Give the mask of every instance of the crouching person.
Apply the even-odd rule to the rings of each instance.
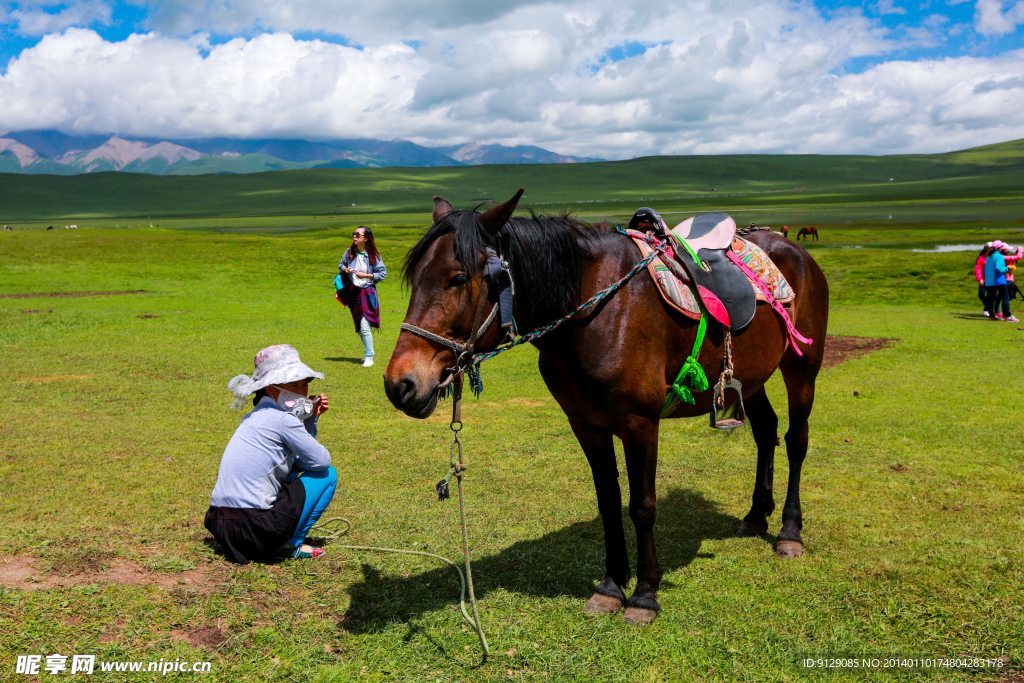
[[[320,557],[324,551],[304,543],[307,534],[331,501],[337,484],[337,472],[331,465],[330,453],[316,439],[318,418],[328,409],[327,395],[308,396],[310,380],[324,378],[301,362],[297,352],[291,345],[276,345],[261,350],[254,359],[255,371],[252,376],[238,375],[227,385],[237,398],[231,408],[242,409],[249,395],[254,394],[252,411],[244,417],[224,451],[205,523],[230,560],[240,564],[277,557],[299,559]]]

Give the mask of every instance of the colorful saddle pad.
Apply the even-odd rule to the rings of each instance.
[[[775,299],[781,303],[790,303],[795,294],[782,274],[763,250],[756,245],[738,236],[732,243],[732,249],[737,255],[768,287]],[[669,305],[690,318],[698,320],[701,316],[700,305],[689,281],[680,281],[658,256],[647,267],[663,298]],[[645,240],[633,237],[634,242],[640,250],[644,258],[654,250]],[[760,288],[750,282],[758,301],[766,302],[767,300]]]

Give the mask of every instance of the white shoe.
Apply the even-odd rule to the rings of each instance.
[[[990,315],[988,311],[987,310],[983,310],[982,315],[986,317],[990,317]]]
[[[373,358],[364,358],[362,365],[364,368],[373,366],[374,362]]]
[[[1011,315],[1004,318],[1004,321],[1009,322],[1020,322],[1020,320],[1014,316],[1012,315]]]

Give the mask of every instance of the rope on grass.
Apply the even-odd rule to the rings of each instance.
[[[442,561],[456,570],[460,578],[460,610],[464,618],[475,630],[479,638],[483,651],[483,664],[489,655],[489,646],[478,619],[474,620],[468,613],[465,600],[467,585],[466,577],[461,567],[448,558],[440,555],[423,551],[419,551],[381,547],[349,545],[336,545],[335,548],[363,551],[424,556]],[[346,517],[333,517],[314,526],[310,531],[311,536],[334,540],[340,539],[350,531],[353,525]],[[331,526],[342,522],[346,525],[344,529],[327,529]],[[463,512],[463,525],[465,525],[465,517]],[[476,611],[474,597],[474,612]],[[461,476],[459,482],[461,487]]]

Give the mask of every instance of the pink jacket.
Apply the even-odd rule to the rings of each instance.
[[[984,265],[987,257],[984,255],[979,255],[976,264],[975,273],[976,279],[979,284],[984,284]]]
[[[1013,255],[1003,255],[1007,266],[1014,264],[1024,256],[1024,246],[1018,246],[1016,253]],[[1015,267],[1010,267],[1007,273],[1007,282],[1014,282],[1014,273]]]

